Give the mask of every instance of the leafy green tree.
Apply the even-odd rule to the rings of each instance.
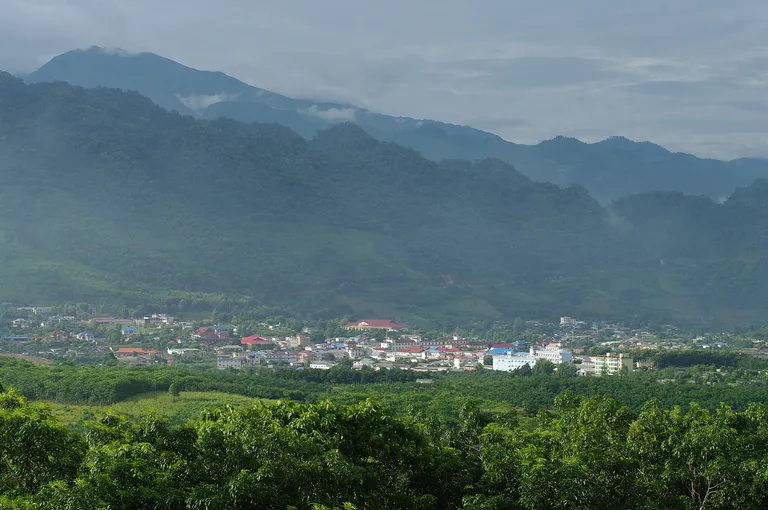
[[[47,408],[40,405],[30,405],[25,398],[13,390],[0,393],[0,459],[0,494],[9,495],[19,495],[34,494],[43,486],[58,479],[72,479],[84,453],[84,445],[65,427],[57,423]]]
[[[561,377],[577,377],[579,368],[577,365],[571,363],[564,362],[556,364],[556,374]]]
[[[531,369],[530,365],[526,363],[526,364],[521,367],[514,369],[511,373],[515,376],[527,377],[532,375],[533,374],[533,370]]]
[[[180,384],[176,381],[175,381],[171,383],[169,387],[168,392],[172,397],[174,401],[180,396],[181,391]]]
[[[537,360],[532,369],[532,375],[550,375],[554,373],[555,369],[555,364],[548,360],[544,359]]]

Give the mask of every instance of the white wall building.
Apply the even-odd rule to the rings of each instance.
[[[420,345],[412,339],[406,338],[400,339],[388,339],[380,343],[380,347],[391,350],[397,350]]]
[[[314,362],[310,362],[309,368],[311,369],[328,370],[334,366],[335,366],[335,363],[324,361],[312,361]]]
[[[221,355],[217,357],[217,367],[220,369],[232,368],[237,369],[241,369],[244,363],[244,359],[240,357],[236,357],[225,355]]]
[[[197,356],[202,354],[202,350],[198,348],[168,348],[167,351],[169,355],[190,356]]]
[[[532,369],[538,360],[546,360],[556,364],[564,362],[568,363],[572,363],[573,357],[571,352],[551,344],[543,349],[538,349],[531,347],[528,353],[509,353],[505,355],[497,356],[493,356],[493,370],[500,371],[513,371],[528,364]]]

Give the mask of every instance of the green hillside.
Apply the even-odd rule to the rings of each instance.
[[[320,316],[379,315],[451,325],[470,317],[486,318],[579,316],[660,320],[693,323],[742,323],[760,320],[767,297],[761,290],[763,273],[751,271],[721,287],[724,263],[759,268],[760,249],[749,247],[755,229],[729,227],[730,210],[740,210],[739,222],[762,214],[756,207],[738,208],[735,197],[722,207],[704,198],[681,197],[702,207],[670,221],[641,195],[617,202],[611,210],[604,209],[580,186],[564,188],[532,181],[501,160],[431,162],[411,149],[373,139],[354,124],[339,124],[308,141],[279,125],[244,124],[229,120],[206,121],[166,111],[136,93],[103,88],[85,89],[62,83],[26,84],[8,75],[0,76],[0,254],[6,258],[0,294],[8,300],[53,302],[78,299],[115,303],[173,303],[187,296],[212,295],[240,296],[254,304],[275,304]],[[735,307],[733,297],[746,288],[753,291]],[[761,188],[754,191],[753,203],[766,195]],[[706,237],[721,232],[734,238]],[[646,223],[656,216],[663,226]]]
[[[167,392],[151,392],[135,396],[110,406],[87,405],[47,402],[54,416],[68,425],[79,425],[85,420],[90,419],[109,410],[137,418],[150,413],[166,418],[172,423],[180,425],[197,418],[203,411],[228,406],[239,408],[255,403],[256,399],[245,397],[240,395],[217,392],[183,392],[174,397]]]
[[[466,309],[489,316],[518,312],[544,312],[559,297],[540,285],[549,279],[576,278],[585,267],[596,267],[617,258],[603,210],[583,191],[533,183],[502,162],[438,165],[405,148],[373,140],[357,127],[341,124],[310,142],[281,127],[220,121],[206,122],[166,112],[137,94],[108,89],[85,90],[60,83],[28,85],[4,75],[0,90],[3,167],[0,215],[15,243],[51,260],[78,264],[112,275],[113,279],[191,292],[237,293],[268,303],[288,303],[304,309],[320,307],[332,314],[369,312],[404,313],[417,309],[427,313],[461,313]],[[568,257],[559,256],[560,246],[569,246]]]
[[[768,301],[768,181],[760,180],[747,187],[738,188],[728,200],[722,203],[716,203],[706,197],[685,196],[679,193],[652,193],[633,196],[615,202],[612,207],[629,225],[628,236],[644,241],[638,247],[645,255],[657,261],[655,272],[669,290],[699,303],[703,322],[742,323],[757,319],[760,315],[752,311]]]

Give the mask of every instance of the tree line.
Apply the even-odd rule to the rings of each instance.
[[[762,509],[768,504],[768,407],[755,403],[740,413],[723,404],[712,412],[696,404],[664,410],[655,399],[646,402],[638,414],[607,396],[581,397],[567,391],[556,398],[550,411],[540,411],[534,421],[522,419],[516,411],[489,415],[470,400],[458,410],[459,420],[450,426],[418,406],[399,416],[371,398],[350,407],[326,401],[310,404],[282,400],[235,409],[228,407],[204,411],[197,420],[175,426],[152,414],[135,420],[109,411],[86,423],[82,432],[59,424],[45,405],[31,403],[13,389],[0,393],[0,507],[12,509],[308,509],[589,509]]]
[[[514,374],[481,369],[458,373],[423,373],[399,369],[355,369],[340,365],[327,370],[280,368],[272,369],[253,367],[240,370],[220,370],[196,366],[156,366],[148,367],[59,365],[50,367],[35,365],[19,359],[0,358],[0,382],[14,388],[31,400],[45,400],[71,404],[110,405],[144,393],[156,391],[166,392],[173,383],[182,391],[214,391],[265,399],[288,399],[310,403],[330,399],[338,403],[354,404],[372,396],[400,414],[414,404],[429,409],[451,423],[456,420],[458,409],[467,399],[475,399],[488,409],[521,408],[530,414],[551,407],[553,400],[565,390],[583,396],[598,394],[611,396],[638,413],[646,401],[656,398],[665,410],[678,405],[684,408],[694,401],[709,410],[716,410],[721,402],[727,402],[736,410],[743,411],[753,402],[768,405],[768,381],[760,372],[737,367],[724,367],[720,372],[712,365],[665,369],[616,377],[579,377],[560,370],[553,373],[543,370]],[[416,379],[430,379],[432,384],[419,384]]]

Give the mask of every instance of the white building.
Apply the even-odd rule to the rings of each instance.
[[[234,357],[230,355],[219,355],[217,358],[217,365],[218,369],[224,369],[228,368],[241,369],[245,360],[241,357]]]
[[[542,349],[531,348],[531,353],[538,359],[545,359],[555,363],[560,363],[562,362],[573,363],[573,357],[571,351],[562,349],[559,343],[551,343]]]
[[[202,350],[198,348],[172,348],[168,347],[167,351],[169,355],[188,356],[197,356],[202,354]]]
[[[577,375],[582,376],[591,376],[595,375],[595,363],[591,361],[583,360],[581,364],[578,365]]]
[[[392,350],[398,350],[416,346],[418,347],[419,343],[409,338],[402,338],[400,339],[387,339],[380,343],[380,348]]]
[[[312,361],[314,362],[310,362],[309,368],[314,369],[327,370],[335,366],[335,363],[331,362],[323,361]]]
[[[543,349],[538,349],[531,347],[528,353],[509,353],[505,355],[497,356],[493,356],[493,370],[500,371],[512,371],[521,368],[527,364],[533,368],[538,360],[546,360],[556,364],[564,362],[568,363],[572,363],[573,357],[570,351],[562,349],[555,344],[551,344]]]

